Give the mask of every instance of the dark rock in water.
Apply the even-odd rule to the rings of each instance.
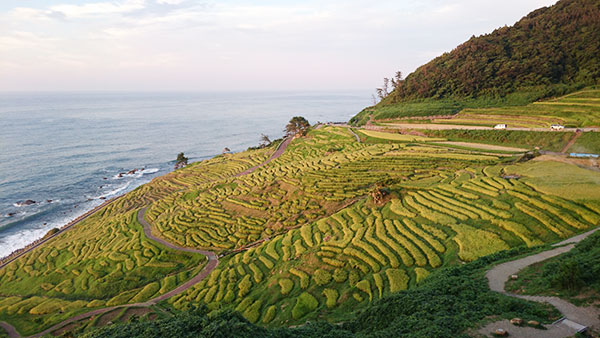
[[[12,217],[16,214],[14,213],[9,213],[7,215],[10,217]]]
[[[52,203],[54,201],[50,199],[49,199],[45,201],[48,203]]]
[[[88,198],[87,201],[92,201],[93,199],[92,198]]]
[[[103,180],[107,180],[107,177],[103,177]]]
[[[43,225],[47,225],[46,221],[45,223],[44,221]]]
[[[127,172],[127,174],[132,175],[130,174],[134,174],[136,173],[138,169],[136,168],[137,169],[133,169]]]
[[[33,200],[28,200],[24,201],[20,201],[14,204],[19,207],[24,206],[28,206],[34,204],[38,203],[37,202]]]
[[[120,173],[116,176],[119,178],[122,178],[124,174],[125,173]]]
[[[107,198],[105,197],[99,197],[99,199],[104,200]]]

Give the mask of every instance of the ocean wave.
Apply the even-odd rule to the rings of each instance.
[[[146,174],[152,174],[157,172],[161,170],[158,168],[153,168],[147,169],[141,168],[143,169],[136,169],[135,168],[133,172],[122,172],[117,174],[112,177],[112,179],[117,180],[119,180],[125,178],[139,178]]]
[[[158,168],[151,168],[149,169],[145,169],[141,172],[145,175],[146,174],[152,174],[157,172],[161,170]]]
[[[115,189],[94,198],[95,199],[104,199],[108,197],[116,195],[121,192],[128,188],[131,185],[132,181],[130,181],[122,185]]]

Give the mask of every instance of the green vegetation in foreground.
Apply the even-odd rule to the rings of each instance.
[[[509,281],[506,286],[507,290],[521,294],[558,296],[567,299],[574,304],[583,305],[596,304],[600,299],[600,233],[596,233],[583,241],[577,244],[575,248],[569,252],[559,256],[529,267],[519,272],[519,279]]]
[[[265,329],[249,322],[239,314],[227,310],[210,312],[201,306],[197,309],[177,314],[173,317],[152,322],[143,322],[115,325],[97,330],[85,335],[86,338],[122,337],[127,338],[141,337],[148,338],[169,336],[188,337],[283,337],[391,337],[395,336],[412,337],[468,337],[467,330],[476,326],[492,317],[511,318],[516,317],[548,323],[556,319],[558,315],[556,311],[541,304],[528,302],[490,291],[483,275],[490,265],[503,260],[512,259],[519,255],[530,254],[534,249],[520,248],[494,254],[462,266],[442,269],[432,274],[418,287],[412,290],[400,292],[377,301],[362,310],[353,313],[353,318],[339,325],[334,325],[323,321],[311,322],[296,328]]]
[[[574,133],[568,132],[535,132],[502,130],[461,130],[456,129],[452,130],[418,130],[431,137],[444,138],[451,141],[474,142],[479,142],[492,145],[496,145],[512,147],[520,147],[532,149],[538,147],[543,150],[560,152],[568,143],[574,135]],[[588,134],[596,134],[594,133],[584,133],[582,137]]]
[[[367,309],[373,303],[404,290],[417,300],[417,293],[411,293],[442,268],[450,267],[510,248],[535,246],[556,241],[584,231],[597,224],[599,196],[588,191],[599,191],[600,173],[565,164],[549,162],[518,163],[519,156],[504,157],[436,146],[419,141],[380,143],[358,143],[347,128],[323,127],[293,141],[282,156],[248,175],[236,177],[237,173],[264,161],[273,151],[273,147],[222,156],[196,163],[154,180],[130,193],[100,213],[0,271],[0,312],[0,319],[13,323],[24,333],[37,332],[62,318],[99,306],[79,278],[91,281],[93,271],[100,271],[103,263],[113,268],[121,264],[119,281],[153,270],[160,278],[182,272],[175,256],[157,267],[139,259],[152,252],[139,226],[133,219],[136,210],[149,205],[146,217],[162,237],[180,246],[203,247],[225,253],[265,238],[248,250],[221,258],[218,267],[206,279],[179,295],[169,299],[167,305],[177,311],[186,311],[204,303],[211,311],[236,310],[252,323],[273,328],[304,324],[307,320],[352,321],[356,310]],[[158,280],[141,279],[97,300],[119,304],[143,301],[182,282],[166,278]],[[55,291],[33,291],[45,296],[47,292],[68,291],[81,297],[68,303],[70,307],[62,316],[37,313],[27,299],[35,297],[28,290],[43,290],[51,282]],[[110,279],[94,278],[95,288],[111,288]],[[521,179],[503,179],[502,174],[522,174]],[[584,183],[587,192],[572,191],[573,186]],[[552,182],[549,192],[542,193],[545,181]],[[28,288],[15,289],[24,282]],[[485,307],[493,305],[478,300]]]

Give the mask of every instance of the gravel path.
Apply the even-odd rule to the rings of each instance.
[[[30,337],[40,337],[51,333],[65,326],[94,316],[103,314],[119,308],[136,307],[148,307],[156,304],[164,300],[179,294],[185,291],[205,278],[218,266],[218,258],[214,252],[204,250],[185,247],[180,247],[169,242],[152,234],[152,227],[145,219],[146,206],[138,211],[137,216],[139,222],[143,227],[144,234],[150,239],[174,250],[196,253],[202,254],[208,258],[208,261],[203,269],[194,277],[171,291],[142,303],[127,304],[99,309],[87,312],[70,318]],[[241,173],[234,175],[237,177],[249,174],[282,155],[293,138],[289,136],[281,143],[271,157],[264,162]],[[5,322],[0,322],[0,327],[4,329],[8,334],[10,338],[17,338],[21,337],[15,328],[11,325]],[[90,215],[97,211],[99,207],[87,213],[84,217],[69,225],[69,228]],[[13,259],[13,260],[34,248],[34,246]],[[114,201],[112,200],[103,205],[103,206]],[[43,242],[35,246],[36,247],[42,244]],[[63,231],[67,230],[66,227]]]
[[[512,337],[543,337],[554,338],[571,337],[582,327],[600,326],[600,309],[594,306],[584,307],[578,307],[564,300],[557,297],[519,295],[505,292],[505,284],[511,275],[517,274],[519,271],[528,266],[548,259],[570,251],[578,243],[599,229],[597,228],[555,244],[553,249],[516,260],[497,265],[488,271],[486,275],[491,290],[505,294],[514,297],[542,303],[549,303],[559,310],[564,318],[550,325],[544,325],[547,330],[539,330],[527,327],[519,327],[511,324],[505,320],[491,323],[478,330],[479,333],[490,336],[496,329],[501,328],[507,330]]]

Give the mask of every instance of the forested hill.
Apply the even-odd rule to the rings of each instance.
[[[535,10],[511,27],[502,27],[489,34],[477,37],[473,37],[450,52],[442,55],[422,66],[398,84],[396,89],[379,104],[384,105],[425,98],[450,98],[492,96],[501,97],[526,87],[539,86],[551,87],[556,84],[579,85],[599,84],[600,78],[600,7],[600,0],[562,0],[552,6]]]

